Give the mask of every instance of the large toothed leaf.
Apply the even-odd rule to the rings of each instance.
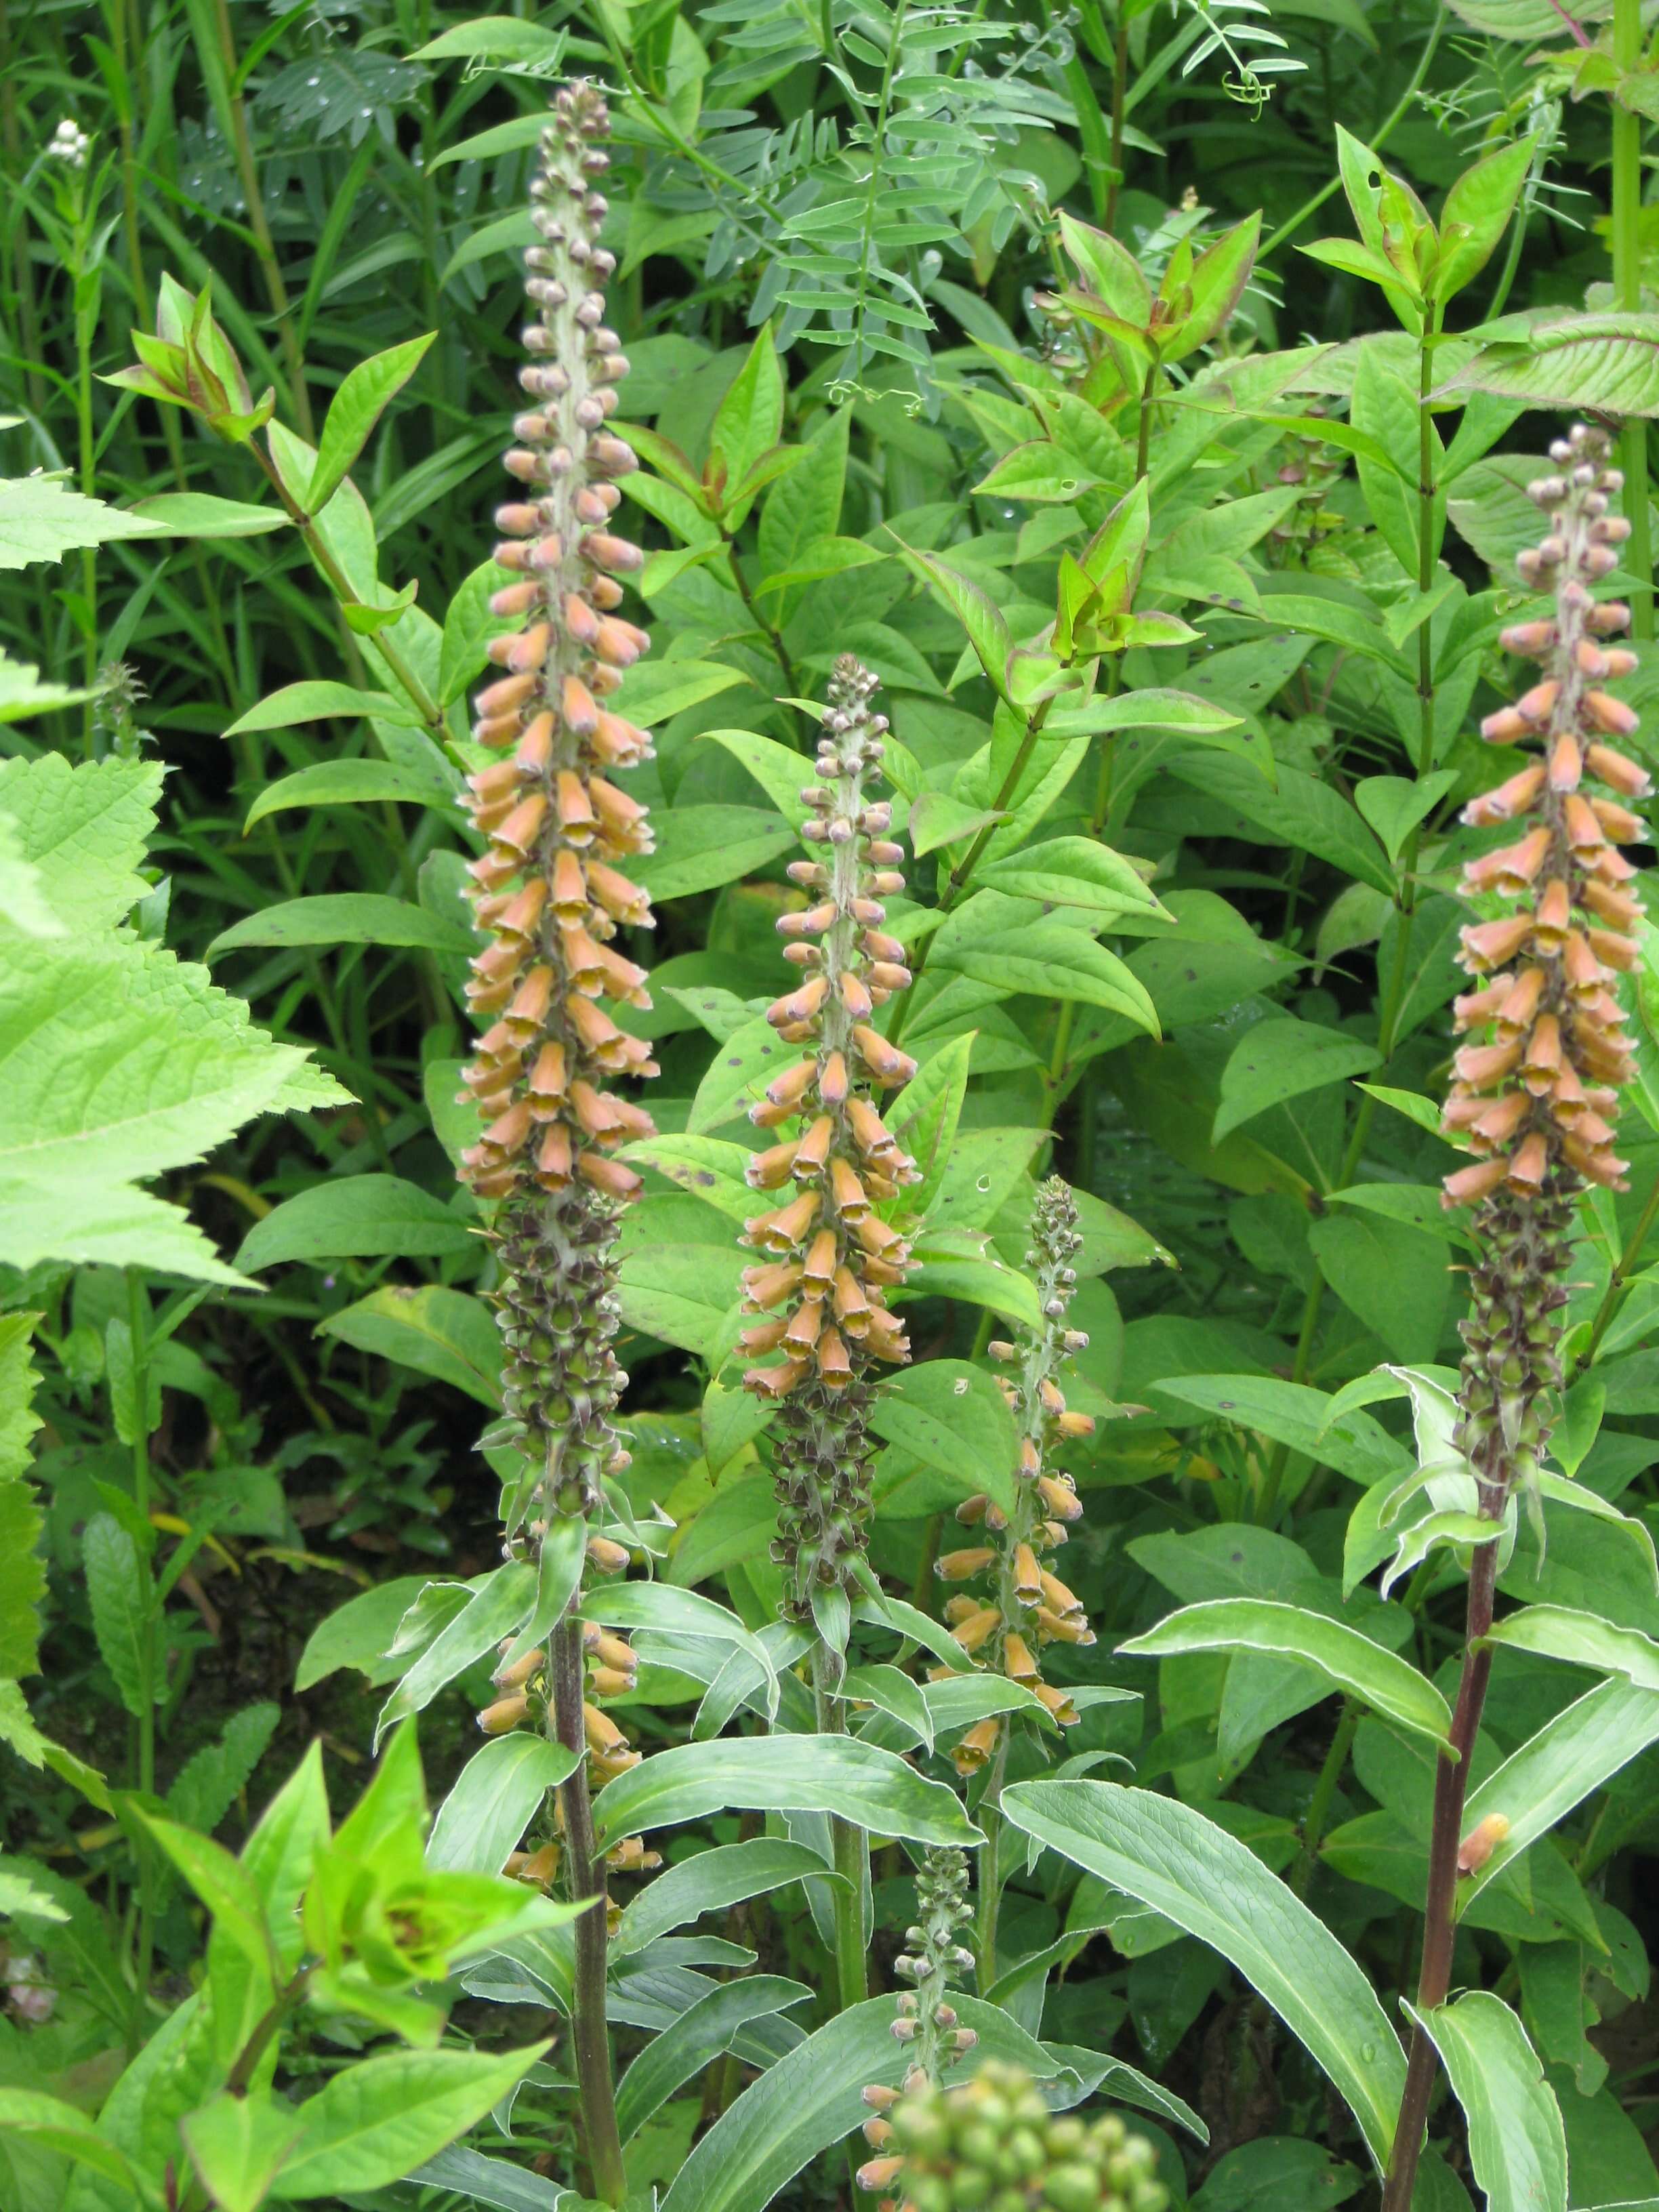
[[[157,535],[161,526],[70,489],[59,478],[27,477],[0,483],[0,569],[17,569],[35,562],[60,561],[70,550],[95,547],[110,542]]]
[[[15,823],[20,856],[34,868],[41,896],[52,915],[65,927],[85,930],[113,926],[149,888],[137,872],[154,822],[163,776],[159,763],[113,757],[74,766],[59,754],[46,754],[34,760],[15,758],[0,764],[0,811]]]

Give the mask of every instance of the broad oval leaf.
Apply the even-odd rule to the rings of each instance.
[[[276,2177],[271,2194],[283,2201],[301,2201],[388,2186],[453,2140],[490,2110],[544,2054],[546,2045],[494,2055],[462,2050],[398,2051],[357,2060],[334,2074],[301,2108],[303,2130],[293,2152]]]
[[[426,1847],[427,1865],[437,1870],[499,1875],[548,1791],[565,1780],[577,1764],[576,1756],[563,1745],[524,1730],[488,1741],[470,1759],[439,1808]]]
[[[1442,388],[1444,392],[1478,391],[1541,408],[1559,408],[1578,413],[1590,408],[1625,416],[1659,416],[1659,314],[1619,313],[1583,314],[1516,327],[1514,336],[1494,337]]]
[[[445,1201],[416,1185],[392,1176],[369,1175],[325,1179],[276,1206],[250,1230],[237,1256],[236,1266],[249,1272],[288,1262],[356,1256],[454,1256],[477,1248],[476,1230]]]
[[[251,915],[219,933],[207,947],[209,956],[244,946],[276,947],[368,944],[427,949],[465,957],[477,951],[476,934],[460,920],[450,921],[415,903],[380,894],[343,892],[276,902]]]
[[[618,1957],[642,1949],[646,1944],[698,1917],[794,1881],[810,1878],[837,1880],[818,1853],[805,1844],[780,1838],[757,1837],[750,1841],[709,1849],[669,1866],[638,1893],[624,1909],[612,1945]]]
[[[1533,1653],[1625,1678],[1641,1688],[1659,1693],[1659,1643],[1637,1630],[1616,1625],[1595,1615],[1560,1606],[1540,1604],[1523,1607],[1496,1624],[1485,1640],[1489,1643]]]

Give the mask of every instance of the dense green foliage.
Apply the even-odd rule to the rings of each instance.
[[[1514,696],[1501,633],[1541,604],[1515,556],[1540,535],[1525,487],[1576,410],[1620,426],[1632,533],[1607,582],[1632,607],[1641,709],[1658,678],[1645,419],[1659,414],[1642,131],[1659,111],[1641,9],[1619,0],[596,0],[491,17],[396,1],[20,7],[0,15],[0,2212],[612,2203],[588,2075],[576,2093],[579,1912],[550,1863],[578,1753],[532,1722],[514,1666],[545,1644],[579,1590],[580,1531],[527,1526],[538,1471],[502,1425],[490,1195],[457,1184],[477,1121],[459,1092],[477,939],[460,903],[480,850],[469,702],[511,625],[492,599],[501,457],[519,392],[527,200],[550,88],[575,74],[611,100],[608,308],[629,363],[616,426],[639,454],[617,524],[645,548],[625,611],[652,635],[617,701],[656,756],[628,788],[653,811],[649,1006],[611,1010],[659,1071],[618,1284],[628,1465],[605,1486],[580,1599],[605,1712],[590,1725],[599,1845],[612,1855],[608,2008],[628,2205],[712,2212],[877,2201],[856,2191],[857,2134],[915,2045],[935,2079],[968,2051],[1023,2069],[1058,2112],[1033,2140],[1086,2202],[1088,2161],[1196,2212],[1368,2202],[1388,2166],[1413,2023],[1432,1802],[1460,1681],[1475,1493],[1454,1433],[1469,1217],[1439,1203],[1459,1154],[1439,1130],[1454,1026],[1462,869],[1498,840],[1461,817],[1496,778],[1479,726]],[[1420,2212],[1566,2212],[1658,2198],[1650,1858],[1659,1838],[1659,933],[1620,984],[1636,1042],[1625,1188],[1578,1197],[1548,1463],[1498,1542],[1496,1658],[1468,1783]],[[890,1056],[882,1114],[918,1173],[877,1197],[908,1226],[908,1358],[881,1370],[834,1574],[776,1556],[787,1421],[744,1383],[744,1224],[766,1206],[748,1110],[787,1061],[769,1011],[829,800],[805,797],[823,702],[842,656],[867,666],[889,727],[879,765],[907,871],[871,956]]]

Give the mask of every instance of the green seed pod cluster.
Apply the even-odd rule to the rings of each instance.
[[[1014,2067],[988,2063],[971,2082],[944,2092],[927,2082],[908,2089],[892,2108],[890,2151],[860,2169],[860,2186],[884,2195],[884,2212],[1164,2212],[1168,2193],[1156,2179],[1153,2148],[1145,2138],[1130,2136],[1115,2113],[1094,2120],[1052,2113],[1030,2075]]]

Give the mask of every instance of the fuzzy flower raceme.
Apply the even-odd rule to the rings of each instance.
[[[780,920],[786,954],[803,977],[768,1013],[781,1037],[805,1049],[750,1112],[758,1127],[791,1132],[750,1160],[747,1180],[773,1202],[745,1224],[744,1242],[761,1256],[743,1277],[747,1311],[763,1316],[744,1331],[743,1348],[756,1359],[780,1357],[744,1374],[749,1390],[781,1404],[778,1462],[781,1532],[775,1554],[794,1576],[787,1602],[801,1616],[810,1613],[812,1592],[842,1584],[861,1547],[869,1452],[866,1438],[872,1369],[909,1357],[903,1325],[887,1306],[888,1293],[905,1280],[909,1255],[903,1234],[881,1212],[919,1173],[884,1124],[872,1094],[909,1080],[915,1065],[872,1026],[875,1010],[910,981],[901,945],[883,932],[884,899],[902,890],[902,848],[890,838],[890,803],[868,795],[881,763],[885,719],[869,711],[878,679],[848,656],[832,676],[802,836],[823,855],[793,863],[788,872],[811,902]]]
[[[488,761],[468,778],[473,822],[485,848],[470,867],[475,921],[488,942],[474,960],[466,996],[483,1030],[463,1078],[483,1128],[463,1158],[464,1178],[494,1214],[506,1421],[493,1439],[522,1449],[526,1477],[507,1500],[509,1557],[545,1549],[572,1522],[592,1524],[605,1481],[628,1465],[612,1423],[626,1376],[617,1365],[614,1247],[621,1209],[640,1184],[615,1152],[653,1125],[617,1081],[656,1073],[647,1046],[622,1030],[600,1002],[647,1007],[646,975],[618,947],[622,929],[651,926],[649,901],[624,870],[651,847],[645,809],[612,779],[650,754],[649,740],[608,703],[648,640],[617,611],[640,552],[610,527],[635,455],[606,425],[628,365],[605,323],[603,285],[615,262],[599,243],[606,108],[596,89],[579,83],[556,94],[532,192],[535,242],[525,255],[532,313],[520,381],[528,402],[504,461],[518,495],[498,512],[495,562],[507,577],[491,607],[514,625],[489,647],[501,674],[477,698],[474,738]],[[491,1735],[532,1726],[586,1753],[586,1776],[599,1786],[640,1759],[601,1702],[633,1686],[635,1661],[627,1643],[566,1612],[547,1644],[514,1656],[510,1641],[479,1726]],[[548,1838],[514,1857],[521,1879],[545,1885],[562,1874],[573,1895],[604,1897],[585,1789],[562,1789]],[[586,1980],[600,1990],[599,2018],[577,2036],[592,2068],[604,2069],[603,1913],[594,1913]],[[602,1575],[626,1566],[626,1548],[584,1524],[572,1561]],[[612,1868],[636,1869],[654,1862],[632,1838],[608,1855]]]
[[[908,2087],[891,2106],[890,2148],[860,2171],[861,2186],[884,2194],[884,2212],[1164,2212],[1168,2194],[1155,2179],[1155,2153],[1146,2137],[1130,2135],[1115,2113],[1093,2121],[1052,2113],[1035,2082],[1017,2067],[987,2064],[971,2082],[944,2091],[925,2080]]]
[[[1069,1355],[1087,1347],[1087,1335],[1066,1325],[1077,1278],[1072,1264],[1081,1247],[1074,1199],[1063,1180],[1053,1176],[1037,1193],[1026,1264],[1034,1273],[1043,1318],[1040,1329],[1025,1331],[1020,1343],[992,1341],[991,1354],[1014,1373],[998,1378],[1021,1437],[1012,1519],[983,1494],[968,1498],[957,1510],[957,1519],[980,1532],[981,1542],[945,1553],[935,1570],[945,1582],[977,1583],[982,1594],[963,1593],[948,1600],[945,1611],[955,1640],[978,1662],[1032,1690],[1061,1726],[1074,1724],[1079,1716],[1066,1692],[1042,1680],[1039,1652],[1046,1644],[1094,1643],[1083,1606],[1044,1560],[1067,1540],[1067,1528],[1083,1511],[1073,1481],[1052,1464],[1057,1445],[1092,1433],[1093,1418],[1068,1409],[1058,1378]],[[959,1772],[972,1773],[996,1753],[1006,1723],[996,1716],[969,1729],[953,1753]]]
[[[1615,568],[1629,523],[1610,510],[1623,478],[1605,465],[1609,442],[1602,431],[1580,424],[1550,450],[1559,471],[1528,485],[1528,495],[1549,518],[1547,536],[1517,559],[1523,581],[1553,596],[1553,612],[1506,630],[1505,647],[1541,664],[1541,678],[1481,726],[1491,743],[1536,744],[1535,754],[1464,811],[1470,825],[1503,824],[1517,834],[1466,867],[1465,892],[1495,910],[1463,928],[1462,961],[1477,987],[1455,1002],[1455,1020],[1468,1039],[1458,1052],[1443,1126],[1479,1158],[1446,1180],[1444,1203],[1475,1206],[1476,1265],[1462,1386],[1462,1443],[1481,1486],[1481,1510],[1496,1516],[1514,1477],[1527,1481],[1544,1439],[1538,1401],[1559,1376],[1554,1352],[1575,1192],[1585,1184],[1624,1188],[1613,1127],[1632,1058],[1614,985],[1637,958],[1632,931],[1643,909],[1629,887],[1636,870],[1619,848],[1646,834],[1627,802],[1649,795],[1648,775],[1613,744],[1636,730],[1634,710],[1602,686],[1633,672],[1635,655],[1609,642],[1630,621],[1626,606],[1595,599],[1592,587]]]
[[[616,611],[640,553],[609,527],[635,454],[606,428],[627,364],[605,323],[602,283],[615,264],[596,240],[607,205],[594,186],[608,159],[593,143],[607,126],[604,102],[591,87],[560,92],[532,191],[538,242],[526,254],[534,320],[524,335],[532,359],[520,377],[530,401],[505,462],[522,495],[498,511],[497,564],[514,576],[491,604],[518,625],[489,647],[503,673],[478,696],[474,738],[494,757],[469,779],[473,820],[487,847],[471,867],[476,922],[490,941],[475,959],[467,997],[484,1028],[463,1079],[485,1126],[465,1157],[465,1176],[479,1198],[496,1201],[507,1408],[542,1477],[544,1508],[555,1513],[589,1513],[618,1457],[610,1418],[623,1382],[610,1349],[617,1322],[610,1263],[619,1204],[636,1194],[640,1179],[613,1156],[618,1146],[652,1131],[648,1115],[613,1087],[617,1079],[656,1073],[647,1045],[621,1030],[599,1002],[648,1006],[645,973],[617,948],[620,928],[651,926],[648,897],[623,871],[651,846],[645,811],[611,777],[649,756],[648,738],[605,703],[648,641]]]

